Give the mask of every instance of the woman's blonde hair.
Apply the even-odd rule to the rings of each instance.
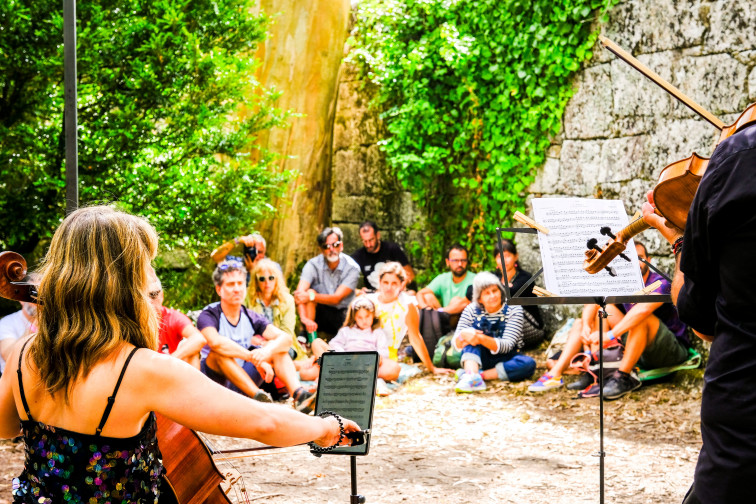
[[[105,206],[94,206],[80,209],[68,215],[55,233],[40,270],[41,280],[39,288],[38,333],[30,348],[29,356],[38,369],[47,390],[51,395],[65,389],[67,399],[76,377],[88,375],[94,365],[125,343],[141,348],[156,349],[158,325],[155,313],[147,297],[150,263],[157,251],[158,238],[155,230],[146,220]]]
[[[407,278],[406,272],[403,266],[399,262],[393,261],[389,261],[382,265],[379,271],[379,281],[385,274],[391,274],[396,275],[400,282],[404,283]]]
[[[255,265],[249,287],[248,292],[248,306],[251,306],[261,292],[258,283],[258,276],[261,276],[263,271],[267,271],[275,277],[275,288],[273,292],[273,298],[278,300],[281,303],[285,303],[290,293],[282,273],[278,266],[270,259],[265,258],[258,261]]]
[[[343,327],[354,327],[356,324],[356,313],[361,309],[365,309],[373,313],[374,318],[371,327],[372,331],[380,327],[380,322],[375,304],[369,299],[363,295],[354,299],[348,309]]]

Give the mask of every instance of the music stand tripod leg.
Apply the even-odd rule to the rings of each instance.
[[[364,496],[357,494],[357,479],[356,456],[350,456],[351,474],[351,487],[350,504],[363,504],[366,502],[366,498]]]
[[[603,357],[603,320],[608,317],[606,310],[606,298],[596,298],[600,307],[598,314],[599,320],[599,391],[600,413],[600,448],[598,454],[600,461],[600,504],[604,504],[604,484],[605,480],[604,469],[605,456],[604,445],[604,401],[603,392],[604,380]]]

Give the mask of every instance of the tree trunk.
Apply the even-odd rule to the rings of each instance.
[[[263,86],[284,91],[277,106],[305,115],[291,119],[291,127],[285,130],[275,130],[259,136],[258,145],[283,155],[278,162],[278,170],[296,170],[300,173],[287,194],[292,205],[279,201],[272,201],[278,212],[275,218],[261,224],[260,230],[268,241],[268,256],[280,262],[286,275],[293,272],[298,263],[318,253],[315,238],[320,231],[331,222],[331,166],[333,122],[338,91],[339,71],[348,33],[350,10],[350,0],[262,0],[260,7],[268,16],[275,16],[266,41],[260,45],[256,57],[262,63],[256,76]]]

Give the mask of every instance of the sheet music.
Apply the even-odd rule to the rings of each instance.
[[[601,249],[610,238],[600,234],[600,227],[609,226],[614,234],[629,223],[622,201],[574,198],[539,198],[532,200],[534,220],[549,229],[549,234],[538,233],[544,272],[545,287],[548,291],[561,296],[602,296],[631,295],[644,287],[633,239],[629,242],[624,254],[631,258],[630,262],[618,257],[609,264],[618,274],[613,278],[605,269],[593,276],[582,269],[589,238],[596,238]]]

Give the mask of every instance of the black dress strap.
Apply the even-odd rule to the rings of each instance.
[[[27,339],[24,343],[21,349],[19,356],[17,372],[19,385],[19,390],[23,406],[28,420],[33,421],[32,416],[25,396],[23,384],[21,367],[22,365],[22,357],[25,349],[27,345],[31,339]]]
[[[118,391],[126,370],[131,359],[138,349],[139,348],[134,348],[128,356],[124,364],[112,395],[107,399],[107,405],[100,422],[96,430],[96,436],[100,436],[101,433],[108,418],[114,403],[116,395]]]

